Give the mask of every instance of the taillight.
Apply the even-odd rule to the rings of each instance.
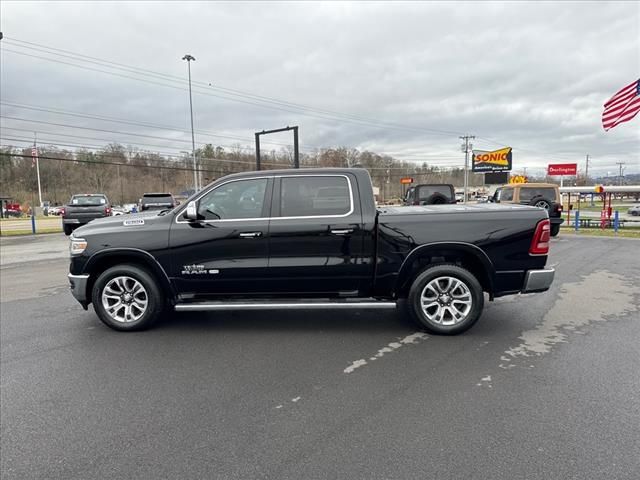
[[[529,255],[547,255],[549,251],[550,231],[550,221],[547,219],[540,221],[537,225],[531,244],[529,251]]]
[[[563,210],[563,209],[562,205],[558,204],[556,207],[556,212],[562,212]]]
[[[111,215],[111,211],[112,211],[110,207],[105,207],[105,216],[109,216]]]
[[[60,211],[60,215],[63,216],[67,213],[66,212],[65,208],[61,208]]]

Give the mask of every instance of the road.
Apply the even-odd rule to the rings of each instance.
[[[1,350],[1,475],[2,479],[339,479],[637,479],[640,469],[640,290],[639,239],[561,236],[553,241],[550,263],[558,263],[554,290],[542,294],[502,298],[489,305],[476,327],[458,337],[425,336],[397,312],[260,312],[176,315],[146,333],[117,333],[101,325],[91,310],[85,313],[66,291],[65,237],[56,234],[25,244],[23,239],[2,239],[0,346]]]

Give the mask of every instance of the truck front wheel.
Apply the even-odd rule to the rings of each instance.
[[[407,306],[413,318],[424,328],[431,333],[447,335],[453,335],[461,333],[472,327],[479,318],[483,310],[484,298],[482,286],[473,274],[467,270],[456,265],[443,264],[429,267],[416,277],[412,284],[409,292]]]
[[[92,302],[95,310],[101,321],[111,328],[122,331],[142,330],[150,327],[161,315],[164,303],[161,291],[154,278],[145,270],[135,265],[121,264],[105,270],[97,279],[92,290]]]

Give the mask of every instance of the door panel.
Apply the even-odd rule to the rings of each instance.
[[[198,209],[200,220],[191,222],[179,218],[173,223],[170,234],[170,246],[172,258],[171,276],[179,293],[183,295],[210,298],[223,295],[240,295],[261,293],[266,285],[269,249],[269,213],[273,179],[262,178],[236,180],[215,186],[200,199]]]
[[[269,273],[271,288],[275,293],[283,294],[334,295],[359,291],[370,279],[372,268],[371,260],[364,252],[364,237],[372,233],[364,231],[359,203],[354,200],[359,198],[354,190],[355,180],[346,176],[330,175],[306,176],[298,175],[276,179],[274,195],[274,210],[269,229]]]

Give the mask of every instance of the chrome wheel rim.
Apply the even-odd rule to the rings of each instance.
[[[549,208],[549,204],[545,201],[539,201],[534,205],[539,208],[543,208],[546,210],[550,209]]]
[[[456,278],[448,276],[443,276],[431,280],[424,288],[421,294],[421,308],[423,313],[431,323],[445,326],[449,326],[458,324],[465,320],[468,316],[473,304],[472,296],[469,288],[464,282]]]
[[[109,316],[115,321],[121,323],[129,323],[137,321],[145,314],[148,304],[148,295],[146,290],[142,284],[137,280],[128,276],[118,276],[108,281],[102,292],[102,305]]]

